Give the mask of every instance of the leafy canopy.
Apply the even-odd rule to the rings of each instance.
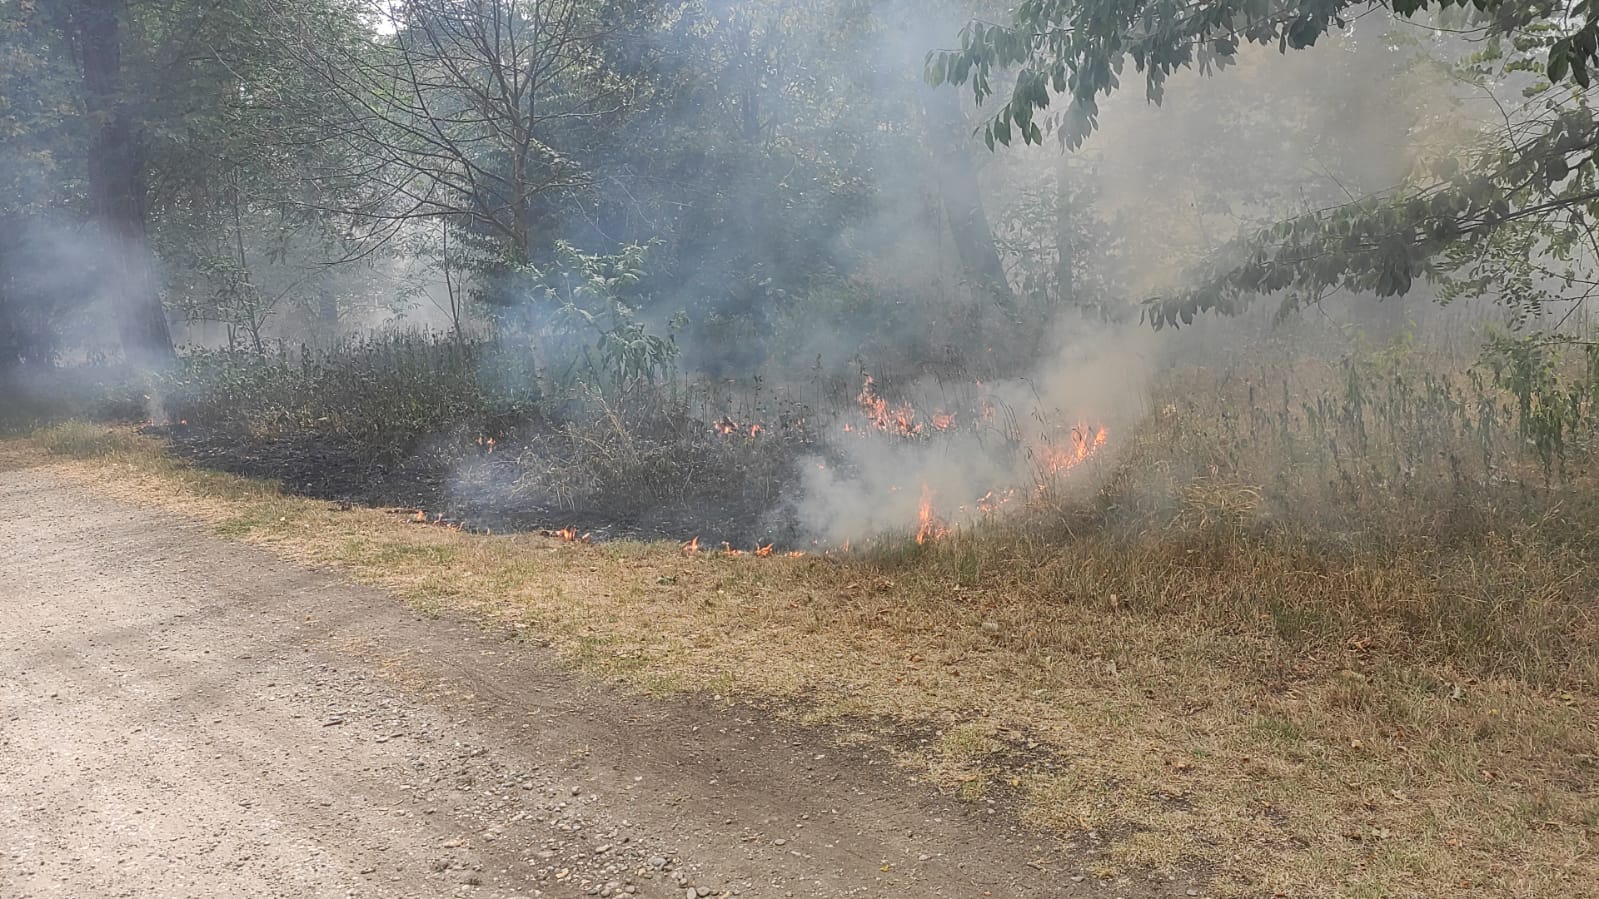
[[[1244,43],[1298,50],[1312,46],[1331,29],[1347,27],[1354,20],[1391,9],[1396,16],[1410,18],[1431,10],[1468,10],[1483,37],[1515,36],[1558,21],[1565,31],[1547,45],[1547,68],[1550,81],[1589,86],[1589,70],[1599,56],[1599,1],[1508,0],[1193,0],[1023,0],[1008,26],[975,20],[961,31],[959,50],[936,50],[929,54],[927,76],[932,84],[970,85],[979,104],[992,95],[994,71],[1019,67],[1011,97],[983,128],[988,145],[1007,144],[1017,135],[1030,144],[1044,139],[1036,115],[1062,94],[1069,100],[1061,137],[1070,149],[1079,146],[1098,124],[1098,98],[1117,89],[1128,60],[1145,76],[1147,97],[1158,104],[1168,76],[1178,69],[1195,67],[1205,73],[1228,66]]]
[[[1483,140],[1427,161],[1396,190],[1289,219],[1236,240],[1187,291],[1151,300],[1145,313],[1156,326],[1190,322],[1199,311],[1236,311],[1252,295],[1287,292],[1290,304],[1312,300],[1335,288],[1390,297],[1408,292],[1422,278],[1441,284],[1444,300],[1519,274],[1529,283],[1584,287],[1594,280],[1568,265],[1536,272],[1540,279],[1525,279],[1528,257],[1570,263],[1589,229],[1598,200],[1599,126],[1584,94],[1599,56],[1599,1],[1400,0],[1390,3],[1338,0],[1025,0],[1007,25],[973,22],[960,33],[960,48],[930,53],[926,73],[930,83],[969,86],[980,103],[992,96],[997,72],[1015,73],[1011,95],[982,127],[988,146],[1042,142],[1041,118],[1058,97],[1066,106],[1050,124],[1068,149],[1079,147],[1098,125],[1099,99],[1117,89],[1128,62],[1144,76],[1147,98],[1159,104],[1168,75],[1188,67],[1207,73],[1227,67],[1245,43],[1300,50],[1368,15],[1436,16],[1485,49],[1460,67],[1460,75],[1492,92],[1520,78],[1528,102],[1508,112],[1502,128],[1483,134]],[[1540,303],[1547,297],[1541,288],[1505,296],[1509,303]],[[1508,258],[1507,246],[1515,247],[1520,272],[1492,260]]]

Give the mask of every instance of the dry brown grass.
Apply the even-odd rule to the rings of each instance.
[[[1182,530],[1141,532],[1081,531],[1072,539],[1026,529],[954,537],[929,550],[898,543],[856,559],[683,557],[675,545],[569,545],[534,536],[483,537],[406,524],[393,515],[283,496],[269,486],[183,468],[143,441],[79,427],[8,448],[9,465],[36,464],[95,489],[211,522],[221,534],[258,543],[289,559],[342,566],[356,580],[381,585],[422,606],[465,610],[549,641],[575,666],[652,690],[692,689],[802,699],[807,714],[934,729],[936,737],[906,761],[967,798],[1002,790],[1021,794],[1026,814],[1072,841],[1098,840],[1108,847],[1106,868],[1202,868],[1222,895],[1474,895],[1544,897],[1599,895],[1599,624],[1595,621],[1599,576],[1580,551],[1513,530],[1468,545],[1325,546],[1290,531],[1253,532],[1239,525],[1251,506],[1248,487],[1189,497]]]

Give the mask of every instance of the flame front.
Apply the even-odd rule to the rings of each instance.
[[[1031,493],[1021,484],[995,486],[982,495],[953,505],[955,519],[963,520],[975,513],[990,519],[1016,502],[1027,503],[1029,496],[1041,496],[1049,479],[1069,474],[1106,445],[1109,438],[1108,427],[1081,422],[1066,431],[1056,430],[1054,439],[1045,434],[1040,442],[1026,441],[1036,468],[1036,483]],[[920,423],[917,410],[909,403],[893,405],[878,395],[873,377],[867,373],[856,401],[866,425],[844,422],[843,431],[867,436],[873,431],[886,435],[929,440],[935,432],[982,431],[998,418],[998,408],[989,396],[981,396],[974,407],[964,408],[964,426],[957,426],[957,413],[940,408]],[[935,506],[935,491],[930,484],[922,483],[917,508],[916,544],[925,545],[951,535],[951,521],[940,517]],[[727,557],[744,556],[802,558],[808,554],[801,551],[778,552],[774,544],[756,543],[752,551],[740,550],[725,542],[711,554]],[[711,423],[716,434],[724,436],[739,435],[754,439],[767,431],[762,424],[739,424],[729,415]],[[573,525],[543,533],[567,543],[590,543],[592,534],[580,534]],[[464,530],[464,523],[446,519],[441,511],[434,520],[424,510],[416,510],[413,521]],[[684,557],[701,555],[700,538],[696,536],[679,546]],[[485,452],[494,452],[496,440],[485,435],[476,439]],[[840,550],[849,553],[850,543],[846,540]],[[898,493],[898,485],[889,485],[889,493]],[[818,469],[827,469],[826,462],[817,462]]]
[[[856,403],[866,424],[843,423],[842,431],[867,436],[873,431],[894,436],[926,439],[935,433],[957,430],[957,413],[939,409],[921,422],[916,409],[909,403],[892,405],[878,394],[875,379],[866,373]],[[1037,466],[1034,493],[1042,492],[1046,483],[1075,469],[1106,444],[1110,431],[1104,426],[1081,422],[1054,439],[1044,434],[1039,442],[1028,441],[1029,453]],[[1020,496],[1026,497],[1028,488],[1021,484],[1000,484],[968,503],[955,506],[956,515],[967,515],[973,509],[985,516],[993,517]],[[916,542],[924,544],[947,535],[951,530],[934,509],[932,488],[924,484],[918,510]],[[974,407],[966,410],[967,430],[982,431],[995,425],[1002,416],[992,396],[982,394],[983,384],[977,381],[979,396]],[[887,492],[898,492],[898,486],[890,485]]]

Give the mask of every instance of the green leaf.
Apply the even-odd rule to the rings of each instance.
[[[1548,64],[1548,77],[1552,83],[1559,83],[1564,79],[1567,73],[1569,64],[1569,44],[1563,39],[1551,47],[1549,51]]]

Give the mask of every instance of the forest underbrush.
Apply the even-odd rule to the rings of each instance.
[[[592,538],[554,518],[531,533],[491,535],[431,508],[373,508],[296,496],[297,485],[209,472],[189,432],[210,429],[239,441],[367,434],[285,365],[230,393],[213,382],[167,392],[164,430],[64,423],[11,446],[12,464],[48,464],[64,477],[209,521],[220,532],[387,587],[424,608],[462,609],[556,647],[573,666],[644,689],[772,699],[811,719],[840,722],[850,737],[896,745],[907,767],[972,801],[1008,803],[1090,855],[1098,872],[1201,871],[1222,895],[1582,895],[1599,877],[1599,474],[1587,357],[1544,359],[1544,368],[1447,368],[1416,352],[1232,367],[1172,369],[1156,378],[1145,415],[1000,507],[919,523],[849,546],[762,543],[727,511],[727,496],[780,496],[786,464],[815,452],[821,417],[798,414],[785,434],[782,407],[722,397],[654,419],[684,427],[653,432],[622,413],[556,416],[542,398],[514,418],[492,418],[469,365],[455,384],[420,366],[411,383],[435,385],[432,396],[401,398],[392,373],[363,383],[343,369],[325,381],[362,394],[339,402],[414,402],[412,452],[443,432],[456,453],[513,458],[503,482],[584,476],[646,505],[648,483],[672,483],[731,523],[726,547],[704,538],[705,519],[662,524],[656,542]],[[839,384],[830,428],[860,423],[862,388]],[[529,464],[533,438],[583,450]],[[919,431],[871,439],[939,439]]]

